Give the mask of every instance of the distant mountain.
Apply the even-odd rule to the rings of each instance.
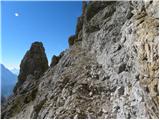
[[[15,68],[14,68],[10,70],[12,71],[11,72],[17,75],[17,77],[19,73],[19,69]]]
[[[17,79],[17,75],[14,74],[9,70],[2,64],[0,64],[1,70],[1,95],[5,97],[6,97],[12,94],[14,86],[15,86]]]

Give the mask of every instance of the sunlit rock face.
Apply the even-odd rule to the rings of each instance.
[[[24,89],[29,87],[30,91],[24,91],[23,94],[15,95],[11,97],[7,104],[2,106],[2,118],[61,118],[80,118],[84,119],[105,118],[127,118],[125,119],[134,118],[158,118],[159,114],[159,93],[158,84],[159,76],[158,72],[159,68],[158,41],[159,34],[158,32],[159,26],[158,19],[159,21],[158,10],[158,1],[120,1],[92,2],[87,3],[83,1],[82,8],[82,15],[78,19],[75,35],[69,39],[70,48],[61,53],[60,57],[54,56],[51,65],[45,73],[40,78],[36,79],[34,75],[28,75],[23,85],[24,87],[18,91],[23,91]],[[26,82],[26,81],[38,81],[33,84],[26,84],[31,82]]]

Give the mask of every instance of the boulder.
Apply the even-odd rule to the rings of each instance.
[[[68,40],[69,46],[72,46],[75,42],[76,35],[75,37],[75,35],[71,35],[73,36],[70,36]]]
[[[52,57],[52,60],[50,66],[53,67],[59,62],[60,57],[55,55]]]

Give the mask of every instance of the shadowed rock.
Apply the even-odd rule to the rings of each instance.
[[[52,58],[52,61],[50,66],[53,67],[58,63],[60,58],[59,57],[54,55]]]
[[[101,10],[105,8],[106,6],[111,4],[116,2],[114,1],[106,1],[108,2],[104,1],[103,2],[95,1],[90,1],[87,6],[86,15],[86,20],[88,21],[97,13]]]
[[[20,68],[20,72],[18,77],[18,81],[14,90],[15,93],[17,89],[17,88],[22,85],[25,81],[28,75],[32,75],[36,78],[35,79],[41,78],[40,77],[48,68],[48,62],[42,42],[35,42],[33,43],[32,44],[30,50],[27,51],[22,61],[21,60]]]
[[[71,35],[73,36],[70,36],[68,40],[69,46],[72,46],[75,42],[75,35]]]

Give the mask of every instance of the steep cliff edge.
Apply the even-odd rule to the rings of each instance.
[[[75,35],[69,36],[69,42],[70,48],[61,53],[59,56],[53,56],[51,65],[49,68],[46,66],[44,71],[39,74],[36,79],[33,71],[41,69],[42,68],[38,68],[40,64],[28,74],[27,73],[29,69],[25,72],[25,79],[23,83],[19,85],[20,89],[9,100],[6,104],[2,106],[2,118],[93,118],[159,118],[159,87],[158,83],[159,77],[159,63],[158,44],[159,30],[158,1],[152,1],[125,1],[88,2],[90,3],[83,2],[82,7],[82,15],[78,18]],[[32,64],[25,59],[27,66]],[[38,64],[36,60],[34,64]],[[23,65],[21,65],[21,69],[23,69]]]

